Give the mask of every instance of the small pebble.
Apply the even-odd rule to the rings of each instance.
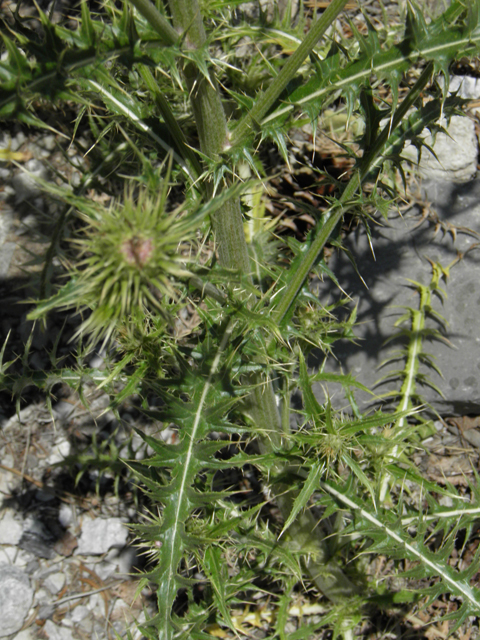
[[[93,520],[85,518],[82,525],[82,530],[76,555],[80,554],[87,555],[100,555],[105,553],[113,547],[125,547],[128,536],[128,529],[120,518],[97,518]]]
[[[21,131],[19,131],[15,136],[15,137],[10,140],[10,147],[11,151],[18,151],[19,148],[25,143],[26,139],[26,138],[25,134]]]
[[[74,640],[71,630],[66,628],[62,626],[55,625],[51,620],[47,620],[43,628],[43,632],[49,640]]]
[[[61,435],[57,437],[54,445],[47,459],[47,465],[54,465],[63,462],[70,453],[71,445],[68,439],[65,436]]]
[[[54,135],[53,134],[49,134],[49,135],[44,136],[39,142],[44,148],[50,151],[54,150],[56,146],[56,139]]]
[[[78,623],[85,619],[86,617],[91,615],[90,609],[84,605],[77,605],[71,614],[70,618],[73,623]]]
[[[72,509],[68,504],[62,503],[60,506],[58,514],[58,519],[60,523],[65,529],[69,527],[73,522],[73,513]]]
[[[21,537],[23,528],[21,524],[15,519],[14,514],[15,512],[11,509],[8,508],[0,513],[1,518],[0,523],[0,544],[13,545],[17,545]]]
[[[32,632],[32,628],[28,628],[21,631],[17,634],[15,636],[15,640],[34,640],[34,637]]]
[[[54,595],[60,592],[64,587],[66,582],[66,578],[65,574],[60,572],[55,573],[51,574],[45,580],[44,584],[49,591]]]

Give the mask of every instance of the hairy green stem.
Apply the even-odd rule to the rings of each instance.
[[[252,109],[240,122],[233,132],[231,142],[232,146],[239,145],[254,132],[259,130],[261,121],[298,71],[307,57],[311,53],[318,42],[349,0],[332,0],[328,7],[318,20],[314,22],[309,31],[298,47],[286,62],[279,73],[264,92],[256,101]]]
[[[192,62],[187,62],[183,69],[189,91],[202,153],[215,162],[227,144],[228,134],[226,118],[217,84],[212,72],[207,76]],[[250,273],[250,264],[247,245],[244,236],[242,215],[239,198],[235,198],[226,202],[222,208],[212,216],[212,224],[215,234],[221,264],[228,268],[239,271],[247,277]],[[199,5],[196,0],[170,0],[170,6],[175,27],[181,32],[186,47],[190,50],[201,50],[206,45],[206,37]],[[208,195],[213,197],[213,184],[207,184]]]

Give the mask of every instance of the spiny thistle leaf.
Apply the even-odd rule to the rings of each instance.
[[[392,90],[398,92],[398,86],[405,72],[420,59],[430,60],[434,62],[436,70],[445,72],[448,76],[448,64],[461,50],[463,55],[476,55],[480,49],[480,28],[478,24],[479,0],[471,0],[466,8],[463,0],[454,0],[446,12],[426,25],[421,10],[409,2],[409,26],[402,41],[383,50],[381,41],[373,32],[373,28],[370,24],[367,37],[357,34],[357,41],[360,45],[360,53],[357,58],[342,66],[340,52],[337,46],[333,45],[331,52],[325,59],[317,63],[314,77],[301,87],[293,90],[286,100],[283,95],[283,104],[264,119],[263,123],[267,125],[276,121],[281,125],[283,117],[297,108],[305,109],[315,107],[317,115],[324,107],[326,99],[340,89],[347,99],[349,113],[353,111],[355,101],[362,87],[369,87],[371,77],[383,78],[392,84]]]
[[[172,607],[178,590],[185,581],[179,572],[180,562],[187,550],[195,546],[195,531],[186,529],[193,511],[210,503],[214,495],[201,492],[194,487],[196,478],[200,471],[217,465],[213,457],[214,453],[224,447],[224,443],[206,440],[211,431],[218,430],[219,426],[217,419],[212,425],[208,418],[210,408],[216,416],[216,405],[223,400],[224,395],[213,382],[220,365],[221,355],[230,337],[234,323],[230,323],[227,327],[220,345],[220,349],[215,353],[206,378],[189,376],[190,400],[177,399],[175,409],[171,415],[180,428],[177,444],[168,446],[145,435],[140,435],[154,448],[154,456],[135,466],[156,502],[162,505],[162,511],[152,544],[158,547],[158,563],[150,576],[158,586],[157,595],[159,613],[155,621],[160,640],[168,640],[173,637],[174,625],[172,618]],[[165,418],[173,410],[171,406],[166,408]],[[156,472],[157,468],[162,470],[160,475]]]
[[[460,618],[464,619],[466,615],[480,615],[480,590],[469,585],[470,572],[457,572],[447,564],[449,551],[442,547],[436,552],[432,552],[423,541],[425,534],[425,524],[420,513],[416,521],[417,533],[413,536],[399,527],[401,520],[397,514],[389,510],[379,510],[368,505],[359,497],[354,497],[348,487],[336,485],[330,482],[321,482],[324,493],[324,504],[331,504],[331,499],[348,508],[352,514],[352,521],[346,530],[356,535],[360,533],[371,539],[372,543],[368,550],[388,554],[393,557],[408,558],[415,563],[414,575],[423,578],[430,575],[441,580],[431,588],[431,600],[435,599],[443,593],[450,593],[461,598],[463,603]],[[457,513],[450,521],[454,529],[458,523]],[[471,518],[466,508],[464,516]]]

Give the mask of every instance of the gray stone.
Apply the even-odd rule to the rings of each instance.
[[[41,190],[35,179],[37,177],[41,179],[46,180],[48,176],[47,170],[41,162],[35,159],[32,159],[25,163],[25,173],[23,170],[13,177],[12,183],[15,191],[16,203],[20,203],[26,200],[29,200],[39,195]]]
[[[87,617],[83,618],[80,622],[76,623],[77,628],[85,635],[92,638],[95,637],[93,633],[94,627],[94,621],[90,615]]]
[[[478,142],[475,131],[475,123],[470,118],[463,116],[453,116],[447,126],[446,121],[441,122],[442,126],[446,127],[448,134],[442,133],[437,133],[434,143],[431,135],[427,133],[424,137],[426,143],[433,148],[435,156],[427,148],[422,149],[418,170],[421,177],[428,180],[455,182],[468,182],[475,176],[478,157]],[[417,162],[418,158],[417,149],[411,144],[404,151],[403,156],[413,162]]]
[[[5,278],[6,277],[16,248],[16,244],[12,242],[7,242],[0,246],[0,278]]]
[[[426,285],[430,283],[432,270],[427,258],[440,262],[445,268],[456,259],[460,251],[464,257],[453,266],[447,283],[442,285],[448,295],[443,304],[436,296],[432,305],[448,322],[446,337],[452,346],[437,340],[424,343],[424,351],[434,356],[436,364],[443,373],[443,379],[434,371],[421,366],[420,373],[429,373],[431,381],[444,393],[444,398],[427,386],[416,386],[421,398],[443,414],[480,414],[480,254],[477,237],[466,234],[466,229],[480,232],[480,180],[461,185],[430,183],[426,188],[434,215],[438,215],[438,221],[423,219],[415,209],[401,217],[394,213],[385,227],[371,225],[372,241],[376,261],[372,255],[364,228],[360,227],[345,240],[369,289],[363,285],[344,252],[335,254],[329,264],[341,286],[353,299],[350,309],[358,302],[358,326],[355,332],[358,337],[356,344],[344,341],[336,343],[334,352],[338,360],[327,359],[328,371],[351,373],[362,383],[371,389],[379,379],[394,370],[403,368],[404,361],[400,360],[379,370],[381,363],[404,344],[398,340],[384,344],[395,332],[394,323],[402,314],[402,305],[418,308],[419,294],[409,286],[408,278]],[[343,294],[330,282],[319,283],[319,296],[327,302],[342,298]],[[333,395],[334,404],[339,407],[348,405],[338,385],[328,385],[328,393]],[[400,387],[399,382],[381,385],[375,389],[377,395]],[[369,403],[367,396],[361,392],[358,396],[363,410]],[[318,367],[324,357],[311,358],[309,365]],[[324,392],[318,385],[318,397],[324,402]],[[426,324],[432,328],[438,326],[432,319]],[[455,226],[457,235],[455,241],[452,235]]]
[[[3,564],[0,567],[0,637],[8,636],[20,630],[23,625],[33,601],[33,591],[30,585],[29,579],[25,572],[16,567]]]
[[[60,572],[55,572],[57,573],[50,574],[45,580],[44,584],[51,594],[56,594],[62,590],[66,582],[66,578],[65,574]]]
[[[15,519],[13,510],[8,508],[1,512],[0,529],[0,544],[17,545],[22,535],[22,525]]]
[[[76,553],[83,555],[98,555],[106,553],[113,547],[121,548],[125,546],[128,536],[128,530],[120,518],[99,518],[92,520],[85,518],[82,525],[81,535]]]
[[[88,616],[90,616],[90,610],[84,605],[79,605],[75,607],[70,616],[73,623],[77,623],[81,621]]]
[[[47,620],[43,628],[43,632],[49,640],[74,640],[71,630],[64,627],[54,624],[51,620]]]
[[[33,628],[29,628],[22,631],[15,635],[15,639],[13,640],[34,640],[33,632]]]
[[[67,420],[71,418],[73,413],[76,409],[76,406],[70,402],[65,401],[61,399],[53,408],[54,416],[58,419]]]

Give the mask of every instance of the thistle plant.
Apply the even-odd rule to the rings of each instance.
[[[118,4],[107,0],[99,14],[92,14],[84,1],[73,30],[38,11],[39,28],[14,15],[3,31],[0,116],[33,127],[47,127],[36,108],[76,104],[76,121],[68,135],[75,140],[80,129],[92,141],[82,179],[74,188],[62,177],[42,187],[62,205],[42,278],[57,292],[40,302],[29,317],[46,321],[52,308],[80,310],[84,318],[77,331],[82,340],[109,344],[111,359],[106,371],[58,368],[44,372],[25,372],[25,381],[14,381],[2,370],[4,385],[21,390],[26,380],[48,390],[59,379],[78,389],[87,377],[109,392],[115,409],[127,398],[140,398],[142,411],[162,429],[173,424],[176,430],[175,443],[137,431],[154,453],[142,461],[126,461],[152,502],[152,511],[135,530],[152,561],[144,580],[156,586],[158,614],[140,628],[146,637],[162,639],[234,636],[258,593],[270,598],[269,636],[284,639],[295,588],[309,582],[325,598],[324,616],[298,628],[291,638],[317,637],[323,627],[349,638],[370,606],[428,605],[441,596],[457,599],[454,627],[480,612],[480,593],[470,582],[477,564],[456,572],[447,562],[458,532],[470,532],[479,512],[477,487],[470,486],[465,496],[425,481],[392,452],[392,424],[403,424],[413,410],[410,392],[395,415],[380,412],[362,416],[355,402],[355,391],[363,382],[347,375],[334,377],[346,388],[352,413],[337,414],[329,401],[321,403],[312,390],[312,383],[334,378],[323,371],[309,373],[306,356],[315,347],[328,356],[336,339],[354,337],[355,314],[341,323],[308,286],[311,274],[335,279],[323,252],[327,241],[339,246],[344,215],[365,217],[367,209],[385,210],[396,194],[395,170],[402,174],[402,149],[411,140],[421,149],[423,128],[435,129],[440,116],[457,114],[463,102],[448,93],[448,68],[457,55],[474,56],[480,51],[480,1],[453,0],[444,13],[427,22],[419,6],[408,0],[404,28],[376,27],[365,17],[363,33],[351,22],[349,39],[332,28],[348,0],[333,0],[317,18],[303,9],[293,25],[289,9],[270,24],[233,23],[237,3],[170,0],[167,5],[140,0]],[[332,191],[313,212],[315,224],[302,240],[281,234],[278,218],[269,219],[253,196],[262,184],[267,194],[271,170],[261,150],[273,143],[288,166],[290,132],[308,125],[314,139],[320,138],[319,117],[340,102],[363,136],[340,145],[352,169],[338,178],[311,167]],[[378,554],[388,554],[405,586],[397,590],[368,579],[366,561]],[[233,482],[219,480],[253,472],[264,492],[255,502],[244,498]],[[52,281],[53,255],[60,249],[68,256],[70,267]],[[251,60],[234,55],[240,38],[253,42]],[[191,316],[188,331],[179,333],[177,322],[188,305]],[[412,490],[405,498],[405,480],[427,492],[426,501]],[[106,195],[111,204],[99,207],[91,193]],[[407,587],[410,575],[422,579],[414,593]],[[444,510],[437,500],[445,494],[454,506]],[[388,510],[382,502],[386,485],[391,494]],[[422,350],[410,351],[416,369]],[[160,400],[154,410],[147,402],[153,395]],[[405,436],[402,451],[412,446]],[[188,604],[180,609],[179,593]]]

